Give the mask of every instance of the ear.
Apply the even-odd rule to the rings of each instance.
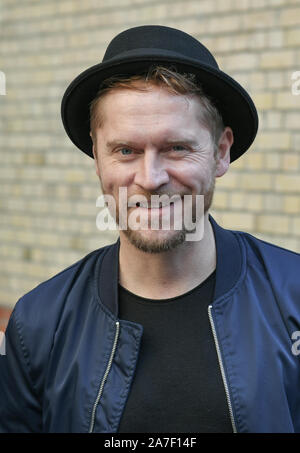
[[[227,171],[229,167],[230,163],[230,150],[234,140],[233,137],[233,132],[230,127],[226,127],[223,132],[219,140],[218,146],[218,150],[216,160],[216,172],[215,176],[220,177],[224,175]]]

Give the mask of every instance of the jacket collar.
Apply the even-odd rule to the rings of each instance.
[[[242,254],[238,240],[235,234],[230,230],[226,230],[219,226],[213,218],[209,215],[209,219],[213,228],[216,244],[217,258],[216,275],[216,279],[214,295],[214,301],[229,292],[235,284],[240,276],[242,264]],[[98,293],[98,298],[117,318],[118,314],[118,293],[119,271],[119,256],[120,238],[115,243],[107,247],[104,253],[100,255],[95,267],[94,279],[95,287]]]

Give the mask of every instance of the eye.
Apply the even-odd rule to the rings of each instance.
[[[173,145],[172,148],[172,150],[179,152],[180,151],[186,151],[187,149],[185,146],[181,145]]]
[[[132,152],[132,150],[128,148],[122,148],[119,150],[120,152],[123,156],[130,155]]]

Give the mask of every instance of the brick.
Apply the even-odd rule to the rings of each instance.
[[[222,191],[216,190],[214,194],[213,203],[214,208],[221,209],[223,209],[227,207],[228,205],[228,197],[229,199],[228,193]]]
[[[256,174],[255,173],[251,174],[244,174],[240,179],[240,185],[239,185],[242,190],[246,190],[259,191],[263,192],[271,190],[273,185],[273,179],[271,174],[265,173],[260,173]]]
[[[267,150],[270,149],[286,150],[290,148],[291,144],[291,137],[290,133],[286,132],[277,132],[273,131],[271,132],[261,132],[258,136],[256,140],[256,144],[257,146]]]
[[[254,230],[255,221],[255,217],[254,214],[248,213],[238,212],[240,213],[236,213],[230,212],[232,213],[223,213],[222,216],[222,225],[224,228],[237,229],[235,230],[249,231],[249,232]]]
[[[277,130],[280,129],[281,126],[283,126],[283,122],[282,113],[277,111],[272,110],[267,112],[266,113],[265,127],[268,129],[273,129]]]
[[[252,212],[261,212],[263,208],[263,195],[261,194],[247,194],[245,204],[246,205],[248,210]]]
[[[289,219],[287,216],[279,215],[258,215],[257,218],[256,222],[257,227],[260,232],[276,234],[288,234],[290,230],[290,224]]]
[[[285,171],[289,171],[298,172],[299,169],[300,155],[293,153],[283,154],[283,158],[282,163],[283,161],[282,169]],[[299,186],[299,190],[300,192],[300,188]]]
[[[242,156],[242,158],[236,160],[230,164],[230,168],[234,170],[241,170],[245,168],[245,156]],[[248,153],[252,152],[251,151],[249,148]]]
[[[230,199],[230,207],[236,209],[242,209],[244,206],[245,201],[245,197],[244,193],[239,192],[237,193],[232,193]]]
[[[234,5],[234,1],[233,0],[229,0],[226,2],[225,2],[222,0],[215,0],[215,2],[212,2],[210,1],[212,11],[222,12],[225,11],[235,11]],[[201,3],[201,7],[200,8],[202,12],[202,1]],[[197,0],[197,4],[199,8],[199,3]]]
[[[242,69],[238,71],[234,71],[234,72],[232,75],[237,82],[241,85],[247,90],[251,90],[250,89],[251,86],[255,86],[252,82],[251,78],[250,78],[248,73],[243,71],[243,68],[240,68]],[[257,86],[256,89],[259,89]]]
[[[266,52],[262,52],[260,59],[260,67],[264,69],[279,68],[294,67],[295,63],[295,53],[291,50],[277,50],[279,51]]]
[[[286,0],[268,0],[268,6],[270,7],[275,6],[277,7],[281,6],[285,6],[287,2]]]
[[[86,177],[85,172],[82,171],[78,169],[73,169],[75,170],[67,170],[65,174],[65,181],[68,183],[82,183],[85,181]]]
[[[274,213],[279,213],[282,211],[282,207],[283,201],[280,195],[278,194],[268,193],[264,195],[263,203],[263,207],[265,212]]]
[[[25,157],[26,161],[26,164],[39,165],[44,165],[45,163],[45,155],[41,153],[39,153],[27,152]]]
[[[273,93],[269,93],[263,92],[265,93],[256,93],[256,94],[252,96],[257,109],[262,110],[268,110],[272,108],[274,103],[274,97]]]
[[[288,195],[284,197],[283,202],[283,209],[285,213],[290,214],[299,214],[300,216],[300,197],[295,195],[294,196],[290,195]]]
[[[266,171],[267,170],[281,170],[282,162],[282,157],[280,154],[276,153],[266,153],[265,156],[265,160],[264,162]]]
[[[297,28],[285,30],[284,37],[284,41],[287,46],[298,46],[300,43],[300,29],[298,26]]]
[[[262,153],[254,152],[245,155],[245,168],[247,168],[253,170],[263,170],[264,168],[264,156]]]
[[[300,25],[300,9],[299,7],[297,8],[290,8],[282,10],[279,15],[279,22],[280,26],[285,26]]]
[[[293,95],[292,92],[292,80],[290,83],[290,87],[291,87],[290,91],[285,91],[279,92],[275,94],[275,108],[278,108],[282,110],[291,109],[299,110],[300,104],[300,96]]]
[[[268,35],[264,32],[259,32],[256,28],[248,37],[248,47],[256,52],[260,49],[263,49],[264,47],[268,47],[267,42],[267,37]]]
[[[10,244],[11,245],[5,244],[3,244],[0,246],[0,250],[1,256],[5,257],[9,257],[19,259],[23,257],[23,251],[20,247]]]
[[[285,114],[284,123],[283,127],[287,129],[294,129],[299,130],[299,113],[297,112],[286,112]]]
[[[241,27],[245,30],[252,29],[256,30],[261,29],[265,30],[266,29],[273,27],[276,23],[275,11],[270,10],[268,11],[251,12],[249,11],[240,18],[241,22]]]
[[[300,191],[300,176],[299,174],[295,175],[292,175],[280,174],[275,176],[274,185],[276,191],[287,192],[294,192],[299,193]]]
[[[250,80],[251,87],[257,91],[259,91],[266,88],[267,87],[267,83],[266,76],[264,73],[255,71],[247,74],[247,79]]]
[[[259,212],[262,210],[263,206],[263,196],[260,194],[246,193],[242,192],[244,193],[233,193],[231,194],[230,203],[229,205],[231,209],[236,210],[243,210],[247,205],[247,210],[251,212]]]
[[[234,0],[233,2],[233,6],[232,6],[234,10],[238,10],[240,11],[247,10],[251,7],[251,3],[250,0]]]
[[[215,10],[225,11],[226,7],[221,4],[225,2],[218,1],[216,6],[213,2],[206,0],[202,1],[200,6],[199,1],[195,0],[194,1],[184,2],[173,3],[172,8],[168,8],[169,4],[165,4],[164,7],[163,14],[167,13],[179,17],[197,14],[203,16],[207,14],[211,13]]]
[[[211,36],[205,40],[205,45],[210,49],[214,49],[216,55],[218,61],[218,54],[222,55],[222,53],[227,52],[231,52],[239,50],[244,50],[248,47],[247,44],[247,35],[240,35],[239,33],[236,40],[233,41],[231,36],[224,35],[218,36]]]
[[[292,140],[292,149],[298,152],[300,149],[300,134],[298,133],[293,133]]]
[[[267,89],[281,89],[286,88],[287,85],[284,76],[283,71],[272,70],[266,74],[266,85]]]
[[[281,48],[283,45],[284,39],[284,35],[283,30],[270,30],[267,35],[267,43],[266,47],[275,48]]]
[[[216,183],[216,187],[219,189],[233,189],[238,187],[238,174],[230,172],[221,177],[217,178]]]
[[[300,237],[300,216],[296,216],[298,217],[292,219],[292,232],[295,236]]]
[[[220,61],[221,67],[227,68],[231,72],[238,70],[242,70],[244,71],[256,68],[258,63],[258,57],[254,52],[253,54],[249,53],[237,53],[237,54],[221,58]]]
[[[96,217],[96,216],[98,212],[98,208],[96,208],[95,203],[91,202],[86,202],[82,203],[79,201],[75,203],[74,202],[72,208],[75,215],[85,216]]]
[[[241,29],[240,18],[236,15],[230,15],[228,16],[223,16],[221,21],[219,17],[213,17],[208,19],[207,22],[207,29],[206,27],[207,32],[212,33],[216,33],[216,30],[218,33],[227,32],[232,32]]]

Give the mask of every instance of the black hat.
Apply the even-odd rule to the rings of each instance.
[[[117,35],[108,46],[102,62],[89,68],[76,77],[68,87],[63,97],[61,109],[62,119],[67,134],[76,146],[91,157],[93,157],[90,134],[90,122],[89,105],[96,96],[102,83],[106,78],[117,75],[132,75],[145,72],[151,66],[155,64],[173,66],[180,72],[194,73],[201,84],[206,95],[210,97],[222,115],[224,125],[232,128],[234,136],[234,143],[231,149],[231,162],[241,156],[251,145],[256,135],[258,126],[258,115],[253,101],[242,86],[225,73],[220,70],[216,61],[207,48],[197,40],[183,31],[168,27],[156,25],[145,25],[126,30]]]

